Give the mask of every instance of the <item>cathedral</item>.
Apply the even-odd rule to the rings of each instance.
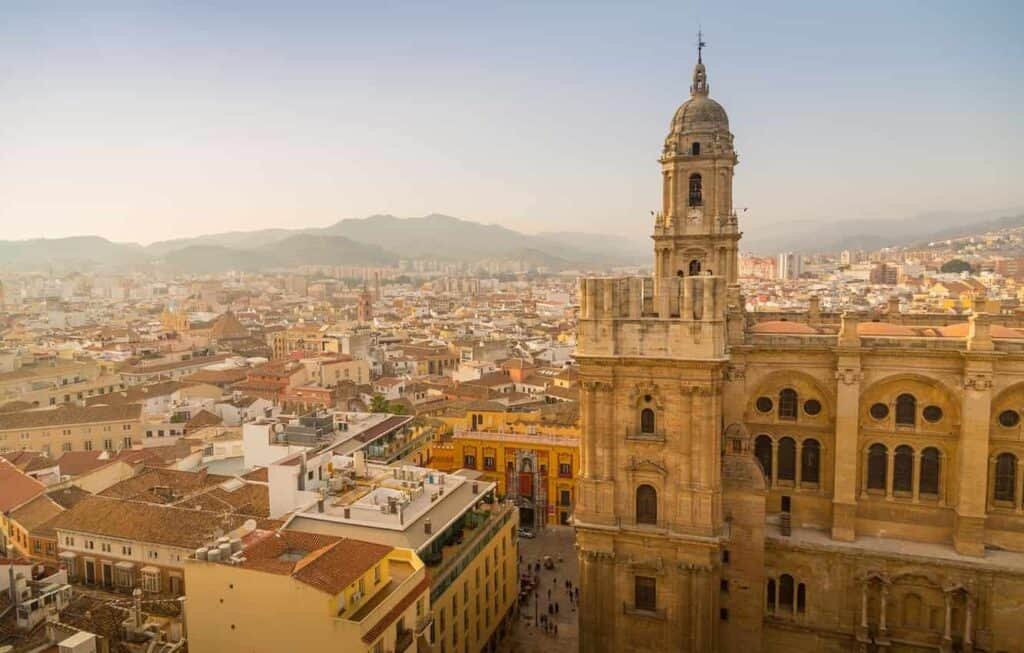
[[[963,652],[1024,653],[1024,319],[976,311],[965,316],[900,314],[896,307],[881,315],[823,313],[815,300],[806,312],[747,314],[738,280],[739,225],[733,208],[732,181],[738,160],[726,112],[711,96],[707,70],[699,55],[688,98],[675,113],[659,160],[663,185],[662,209],[653,220],[654,266],[651,278],[589,278],[581,281],[578,350],[581,383],[582,465],[575,516],[581,590],[580,651],[597,652]]]

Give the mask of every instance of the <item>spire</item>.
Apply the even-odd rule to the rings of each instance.
[[[700,95],[707,96],[709,92],[705,67],[702,61],[702,51],[706,44],[703,40],[702,31],[699,30],[697,39],[698,57],[698,61],[694,69],[693,78],[693,82],[691,86],[691,96],[695,96]]]

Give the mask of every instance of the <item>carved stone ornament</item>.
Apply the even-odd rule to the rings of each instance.
[[[612,384],[605,381],[597,381],[590,380],[586,381],[582,381],[581,386],[586,390],[590,392],[610,392],[612,389]]]
[[[844,368],[846,369],[836,370],[835,375],[837,380],[846,385],[852,385],[860,383],[863,379],[863,373],[859,370],[851,368]]]
[[[726,380],[731,382],[745,379],[745,366],[731,364],[724,368],[723,375]]]
[[[965,389],[977,391],[986,391],[992,388],[993,382],[991,374],[983,373],[976,373],[965,376],[963,383]]]
[[[631,456],[629,460],[628,469],[629,471],[634,472],[647,470],[648,471],[655,471],[663,475],[667,475],[667,469],[661,462],[649,459],[639,459]]]

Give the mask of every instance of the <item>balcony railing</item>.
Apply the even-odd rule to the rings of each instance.
[[[395,646],[395,653],[402,653],[410,647],[413,641],[414,637],[413,631],[410,629],[405,629],[398,634]]]
[[[429,611],[417,618],[415,628],[415,632],[418,636],[426,631],[434,621],[434,615],[432,611]]]

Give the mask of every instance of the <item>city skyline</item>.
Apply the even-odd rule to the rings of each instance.
[[[727,106],[742,148],[736,199],[747,229],[793,220],[900,219],[924,212],[1010,209],[1024,205],[1024,191],[1018,188],[1021,84],[1022,47],[1013,36],[1022,14],[1015,5],[832,8],[811,18],[796,6],[766,9],[750,5],[726,15],[691,7],[533,6],[487,10],[452,5],[428,10],[401,3],[374,11],[311,5],[291,14],[258,3],[239,10],[155,5],[121,12],[112,4],[81,13],[13,2],[0,31],[0,86],[7,100],[0,109],[0,217],[7,239],[95,234],[119,241],[144,242],[240,229],[322,226],[379,212],[408,216],[437,212],[529,232],[558,230],[621,234],[647,228],[658,181],[651,174],[670,116],[665,109],[686,99],[698,23],[704,27],[711,92]]]

